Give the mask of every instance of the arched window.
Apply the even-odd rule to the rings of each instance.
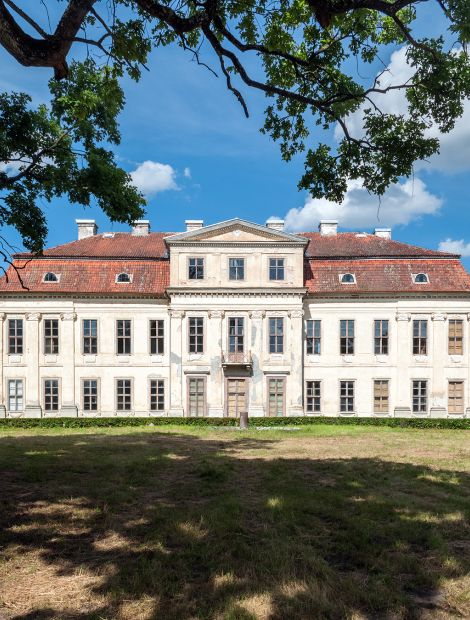
[[[129,283],[131,282],[131,278],[130,274],[124,272],[119,274],[116,277],[116,283]]]
[[[356,282],[355,275],[351,273],[341,274],[341,283],[348,284],[353,284]]]
[[[417,283],[429,283],[429,279],[427,274],[423,273],[419,273],[414,276],[414,282]]]
[[[55,273],[51,272],[47,272],[44,276],[43,282],[58,282],[59,280],[59,278]]]

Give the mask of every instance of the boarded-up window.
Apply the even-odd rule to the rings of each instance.
[[[284,394],[285,380],[282,378],[269,378],[269,400],[268,404],[269,410],[268,412],[269,416],[284,416]]]
[[[451,319],[450,318],[448,327],[449,331],[448,350],[449,355],[463,355],[463,320]]]
[[[203,377],[190,377],[188,380],[189,404],[189,416],[193,417],[204,416],[205,412],[205,381]]]
[[[381,414],[385,414],[389,412],[389,381],[385,379],[378,380],[374,380],[374,413]]]
[[[463,414],[464,412],[463,381],[449,381],[448,388],[448,414]]]

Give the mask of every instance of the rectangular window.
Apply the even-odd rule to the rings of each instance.
[[[389,320],[374,320],[374,351],[375,355],[388,355],[389,351]]]
[[[270,317],[269,320],[269,352],[272,354],[283,353],[284,345],[284,319],[280,317]]]
[[[244,280],[245,276],[245,258],[229,258],[229,280]]]
[[[306,320],[306,337],[307,355],[321,355],[321,320]]]
[[[204,350],[204,319],[201,317],[189,317],[189,353],[194,354],[202,354]]]
[[[307,413],[315,413],[321,411],[321,381],[306,381],[306,407]]]
[[[229,353],[236,353],[238,352],[243,353],[244,349],[244,317],[229,317]]]
[[[84,319],[83,322],[83,354],[97,354],[98,350],[98,344],[97,319]]]
[[[10,412],[16,412],[23,411],[24,406],[24,402],[23,379],[14,379],[8,381],[8,408]]]
[[[8,354],[23,354],[23,319],[9,319],[8,324]]]
[[[354,320],[340,320],[340,353],[343,355],[354,355]]]
[[[189,416],[196,417],[205,415],[205,380],[201,377],[190,377],[188,380],[188,394]]]
[[[44,407],[45,411],[58,411],[59,407],[59,379],[45,379],[44,382]]]
[[[189,258],[188,265],[188,279],[193,280],[204,279],[204,258],[200,257],[198,258]]]
[[[351,413],[355,411],[354,392],[355,384],[354,386],[354,381],[346,381],[340,381],[340,413]]]
[[[150,411],[164,411],[165,406],[164,389],[164,380],[157,379],[151,379],[150,382]]]
[[[427,413],[427,380],[413,380],[412,385],[412,409],[413,413]]]
[[[448,330],[448,355],[463,355],[463,321],[455,319],[449,319]]]
[[[285,279],[285,269],[284,265],[285,263],[284,258],[269,258],[269,279],[273,281],[277,281],[281,280],[281,281]]]
[[[83,395],[83,411],[98,411],[98,381],[95,379],[84,379],[82,383]]]
[[[449,381],[448,386],[448,414],[464,414],[464,385],[463,381]]]
[[[131,346],[132,342],[131,337],[131,320],[116,320],[116,325],[117,355],[127,355],[131,354]]]
[[[164,353],[164,320],[150,320],[150,355],[160,355]]]
[[[285,415],[284,406],[285,378],[269,378],[268,412],[269,416],[279,417]]]
[[[413,320],[413,355],[427,355],[427,320]]]
[[[374,380],[374,413],[379,414],[387,414],[389,411],[389,380],[385,379],[378,380]]]
[[[59,354],[59,323],[58,319],[44,319],[44,354]]]
[[[117,411],[130,411],[132,408],[132,383],[131,379],[116,379],[116,405]]]

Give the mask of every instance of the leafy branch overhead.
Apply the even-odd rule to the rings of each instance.
[[[0,44],[24,67],[51,67],[51,106],[34,108],[27,93],[4,93],[0,98],[0,189],[0,222],[16,225],[29,249],[41,250],[47,227],[37,200],[67,194],[71,200],[86,205],[94,199],[113,220],[129,222],[139,217],[145,204],[125,172],[118,167],[109,148],[120,141],[117,117],[125,102],[118,80],[126,73],[138,81],[153,48],[179,44],[200,64],[221,75],[247,115],[249,111],[245,96],[247,89],[259,90],[269,98],[263,130],[279,143],[284,160],[304,151],[305,171],[298,185],[315,196],[341,202],[350,179],[361,179],[368,191],[381,195],[391,183],[412,173],[414,163],[439,151],[435,128],[448,133],[463,112],[463,104],[470,92],[470,64],[466,48],[470,35],[470,0],[162,0],[49,0],[38,4],[19,0],[0,0]],[[434,4],[448,30],[439,38],[418,36],[427,26],[419,11],[420,6]],[[396,83],[383,62],[394,48],[405,46],[408,78]],[[384,112],[380,104],[396,90],[406,93],[408,114]],[[315,137],[333,127],[337,140],[332,147],[330,139],[316,144]],[[79,63],[73,59],[78,46],[86,46],[87,61]],[[361,117],[361,129],[351,128],[351,114]],[[57,23],[50,26],[48,9],[59,15]]]

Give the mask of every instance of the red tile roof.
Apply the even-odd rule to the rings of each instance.
[[[449,293],[470,292],[470,277],[467,273],[458,259],[434,259],[367,259],[345,260],[311,259],[305,261],[305,284],[310,294],[339,294],[345,296],[368,293]],[[340,275],[346,273],[355,274],[356,284],[341,284]],[[429,284],[416,284],[413,280],[413,274],[426,273],[429,279]]]
[[[318,233],[298,233],[309,239],[305,263],[305,284],[310,294],[340,294],[346,296],[363,293],[453,293],[470,292],[470,278],[459,261],[457,255],[434,251],[367,234],[339,233],[335,236],[322,236]],[[15,254],[15,264],[20,267],[21,280],[30,292],[40,293],[114,294],[119,295],[163,295],[169,284],[169,267],[168,252],[164,238],[174,233],[155,232],[144,236],[136,236],[129,233],[100,234],[45,250],[44,255],[25,260],[30,254]],[[10,267],[7,277],[0,278],[0,292],[24,292],[18,274]],[[133,281],[129,284],[115,284],[115,275],[123,271],[133,274]],[[338,275],[349,272],[356,274],[356,284],[350,285],[341,284]],[[412,274],[427,272],[430,280],[429,284],[414,284]],[[61,275],[59,283],[43,283],[43,277],[48,270]]]
[[[43,256],[48,257],[69,257],[92,258],[163,258],[167,256],[167,248],[164,241],[164,237],[169,236],[175,233],[154,232],[141,236],[117,232],[96,235],[50,248],[45,250]],[[15,255],[21,257],[29,256],[29,254],[24,253]]]
[[[87,260],[34,259],[29,261],[16,260],[15,264],[19,269],[18,273],[10,266],[6,276],[0,279],[0,292],[27,292],[24,287],[35,293],[63,293],[162,296],[169,285],[169,261],[165,260],[148,261],[130,260]],[[132,283],[115,283],[116,275],[122,272],[132,274]],[[45,283],[43,280],[45,273],[51,271],[59,276],[59,282]]]
[[[358,233],[339,233],[334,236],[323,236],[318,232],[297,233],[309,239],[309,243],[306,250],[306,256],[311,257],[397,257],[401,256],[414,257],[457,257],[457,255],[431,250],[376,236],[372,234]]]

